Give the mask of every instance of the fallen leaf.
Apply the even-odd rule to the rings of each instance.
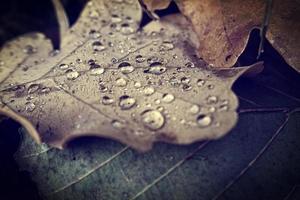
[[[261,28],[264,18],[266,10],[266,1],[258,0],[245,1],[235,0],[226,1],[204,0],[183,0],[181,1],[175,1],[179,7],[180,11],[191,21],[199,39],[198,54],[207,62],[216,67],[232,67],[246,47],[248,40],[250,31],[254,28]],[[300,2],[296,0],[290,0],[284,1],[274,0],[269,25],[266,36],[270,42],[279,52],[285,59],[287,63],[299,72],[300,68],[299,54],[300,44],[299,38],[300,30],[299,16],[300,10]],[[158,9],[163,9],[167,7],[167,1],[163,4],[159,4],[155,1],[147,0],[145,3],[152,13]]]
[[[38,141],[44,142],[56,147],[61,148],[75,138],[91,135],[115,139],[140,150],[149,150],[155,141],[163,141],[180,144],[187,144],[200,140],[219,138],[229,131],[236,123],[238,101],[231,89],[233,82],[248,69],[260,68],[263,63],[258,63],[250,67],[214,70],[205,64],[202,60],[196,57],[189,38],[196,38],[192,30],[188,30],[188,22],[182,18],[174,16],[171,20],[179,18],[172,23],[168,19],[150,23],[141,31],[137,31],[141,17],[141,10],[138,2],[126,1],[122,2],[116,1],[112,2],[108,1],[91,1],[87,5],[78,21],[70,30],[66,30],[62,39],[60,52],[53,50],[50,42],[40,32],[24,36],[8,43],[1,49],[0,58],[2,62],[0,80],[1,112],[16,119],[23,125],[28,128],[29,133]],[[184,23],[187,30],[182,31]]]

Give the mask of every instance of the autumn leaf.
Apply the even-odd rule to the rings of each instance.
[[[69,25],[61,20],[61,52],[52,49],[51,44],[42,34],[38,33],[23,36],[6,44],[2,49],[0,58],[3,62],[1,77],[1,112],[14,118],[24,125],[36,141],[44,142],[56,147],[61,148],[71,140],[83,136],[98,136],[116,139],[133,147],[140,150],[149,150],[155,141],[163,141],[180,144],[188,144],[199,140],[220,138],[236,124],[238,100],[230,88],[235,80],[248,69],[260,68],[263,63],[257,63],[251,67],[213,70],[200,59],[196,57],[191,44],[195,36],[192,30],[182,32],[182,28],[189,26],[187,21],[180,17],[171,17],[174,22],[168,19],[151,23],[145,27],[143,31],[138,31],[141,12],[138,2],[123,2],[93,1],[88,3],[77,23],[70,29],[65,28]],[[62,19],[65,15],[58,15]]]
[[[298,71],[300,71],[299,51],[300,47],[299,34],[300,27],[299,18],[300,8],[299,1],[295,0],[282,1],[276,0],[272,3],[266,3],[271,1],[254,0],[248,1],[233,0],[229,1],[201,0],[181,0],[176,2],[180,10],[192,23],[194,29],[198,36],[199,41],[198,48],[198,54],[207,62],[216,67],[232,67],[246,47],[248,40],[250,31],[255,28],[261,28],[268,24],[266,37],[269,41],[285,59],[288,64]],[[159,4],[155,1],[147,0],[145,3],[147,8],[152,12],[158,9],[164,9],[168,5],[165,0],[163,4]],[[269,6],[272,9],[264,9]]]

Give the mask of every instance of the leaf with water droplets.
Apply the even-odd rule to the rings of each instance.
[[[227,133],[236,123],[238,100],[230,88],[236,79],[246,71],[263,65],[258,63],[250,67],[214,70],[195,55],[195,51],[191,44],[196,37],[194,32],[187,28],[183,31],[183,27],[189,27],[189,23],[182,16],[172,16],[149,24],[141,30],[138,29],[141,16],[140,4],[134,1],[90,1],[75,25],[67,31],[62,39],[60,52],[53,50],[49,41],[41,34],[37,33],[24,36],[6,44],[0,54],[0,60],[4,60],[5,64],[1,67],[0,82],[1,112],[7,115],[12,116],[28,128],[30,134],[37,140],[59,148],[63,147],[72,139],[84,136],[97,136],[115,139],[131,146],[139,150],[149,150],[155,141],[163,141],[179,144],[186,144],[205,139],[216,139]]]

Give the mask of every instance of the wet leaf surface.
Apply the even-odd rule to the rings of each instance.
[[[157,22],[153,22],[146,26],[143,31],[138,31],[139,22],[141,18],[141,10],[138,2],[116,2],[97,1],[89,3],[76,24],[64,33],[65,35],[61,40],[61,52],[53,50],[49,41],[41,34],[26,35],[7,44],[2,48],[0,60],[2,60],[1,85],[1,93],[2,111],[20,121],[37,141],[41,141],[56,147],[61,148],[75,138],[83,136],[98,136],[116,139],[133,147],[140,150],[146,150],[150,149],[154,141],[163,141],[180,144],[188,144],[199,140],[219,138],[229,131],[235,124],[237,119],[236,109],[238,105],[237,98],[231,90],[232,83],[249,68],[260,68],[263,63],[258,63],[250,67],[214,70],[205,64],[202,60],[197,58],[191,43],[195,42],[196,35],[189,29],[182,33],[182,28],[189,26],[188,22],[179,16],[173,16]],[[21,117],[28,118],[32,125]]]

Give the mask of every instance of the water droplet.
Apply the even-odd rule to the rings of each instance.
[[[114,23],[118,23],[122,22],[122,18],[121,18],[117,15],[116,14],[112,14],[111,17],[111,22]]]
[[[207,88],[211,90],[214,89],[214,85],[210,84],[206,87],[209,87]]]
[[[93,19],[97,19],[99,16],[99,14],[97,10],[91,10],[89,13],[89,17]]]
[[[36,90],[37,92],[40,87],[40,84],[31,84],[28,88],[28,94],[32,94],[36,92]]]
[[[175,87],[179,87],[180,85],[180,81],[174,76],[175,77],[171,77],[169,81],[172,86]]]
[[[109,89],[102,83],[101,84],[100,82],[99,87],[100,92],[104,93],[105,92]]]
[[[168,51],[174,49],[174,44],[172,42],[168,41],[165,41],[160,45],[159,49],[162,51]]]
[[[228,105],[224,104],[225,105],[220,105],[219,110],[220,111],[228,111],[229,108]]]
[[[161,129],[164,125],[165,121],[165,119],[161,112],[160,112],[156,110],[146,110],[141,114],[142,118],[142,122],[146,128],[147,128],[154,131],[157,130]]]
[[[119,100],[119,105],[122,110],[126,110],[130,109],[134,106],[136,105],[136,100],[133,98],[127,95],[124,95],[119,98],[120,102]]]
[[[74,80],[78,78],[80,74],[76,71],[72,71],[68,72],[66,76],[67,76],[67,79],[72,80]]]
[[[127,80],[123,78],[117,78],[116,81],[116,86],[123,87],[127,85]]]
[[[172,103],[170,102],[174,101],[175,98],[174,95],[166,93],[167,94],[163,94],[162,99],[163,102],[168,103]]]
[[[30,102],[26,102],[25,105],[25,110],[29,112],[31,112],[35,110],[36,106],[34,103]]]
[[[218,102],[218,98],[215,96],[209,96],[207,99],[207,103],[210,104],[216,104]]]
[[[181,83],[186,84],[190,83],[190,78],[186,77],[182,77],[184,78],[181,78]]]
[[[114,103],[114,99],[111,98],[107,96],[103,96],[102,101],[103,104],[105,105],[109,105],[113,103]]]
[[[190,62],[187,62],[185,65],[185,67],[190,68],[194,68],[195,67],[194,63]]]
[[[209,126],[212,122],[212,117],[208,115],[207,115],[202,114],[198,116],[197,119],[198,126],[203,128]]]
[[[192,88],[192,86],[188,84],[183,84],[182,87],[183,90],[186,91],[190,91]]]
[[[165,72],[166,71],[166,67],[162,66],[162,63],[160,62],[153,62],[155,63],[151,63],[149,68],[145,69],[144,72],[147,73],[159,75]]]
[[[154,88],[150,86],[146,86],[144,89],[144,93],[147,97],[148,96],[152,95],[155,91],[155,89]]]
[[[158,62],[159,58],[155,56],[152,56],[148,58],[147,61],[150,65],[151,64],[155,62]]]
[[[39,93],[44,94],[49,93],[51,90],[52,89],[48,87],[44,87],[40,89],[39,92]]]
[[[37,52],[37,48],[36,48],[31,45],[26,45],[23,50],[25,52],[23,53],[29,54],[33,54]]]
[[[106,47],[107,46],[103,45],[104,44],[99,41],[96,41],[92,43],[92,46],[94,51],[98,51],[98,52],[102,51],[106,49]]]
[[[99,75],[100,75],[104,73],[105,69],[104,71],[104,68],[101,67],[97,68],[91,69],[90,74],[92,75],[96,75],[94,76]]]
[[[78,58],[77,57],[76,61],[79,65],[80,64],[83,62],[82,59]]]
[[[89,32],[89,36],[93,39],[96,39],[100,37],[101,35],[99,32],[93,29]]]
[[[145,61],[147,59],[145,58],[141,55],[137,55],[135,58],[137,63],[141,63]]]
[[[125,35],[128,35],[134,33],[134,29],[131,27],[130,26],[128,23],[123,23],[125,24],[121,24],[121,33]]]
[[[200,111],[200,107],[197,105],[192,105],[189,110],[191,114],[196,114]]]
[[[64,70],[69,68],[69,65],[64,63],[62,63],[59,65],[59,69]]]
[[[139,88],[143,85],[139,82],[135,82],[134,85],[135,88]]]
[[[205,84],[205,80],[201,79],[198,79],[197,82],[197,86],[201,87]]]
[[[160,106],[156,108],[158,109],[157,110],[161,112],[164,111],[164,107]]]
[[[128,74],[134,71],[135,68],[129,63],[127,62],[123,62],[119,64],[118,67],[121,71],[123,74]]]
[[[114,128],[121,129],[125,127],[125,125],[121,122],[117,120],[112,120],[112,122],[111,123]]]

